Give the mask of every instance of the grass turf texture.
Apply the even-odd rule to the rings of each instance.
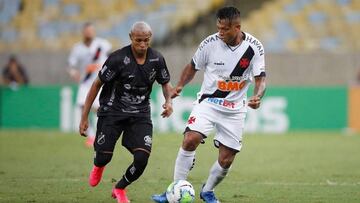
[[[217,197],[224,203],[251,202],[354,202],[360,202],[360,135],[344,135],[336,133],[294,133],[283,135],[249,135],[245,136],[242,152],[238,155],[227,178],[216,189]],[[127,168],[132,158],[128,152],[118,143],[112,162],[107,166],[101,183],[95,189],[88,186],[88,174],[92,165],[93,150],[84,146],[84,139],[76,134],[63,134],[58,132],[44,131],[0,131],[0,202],[103,202],[115,202],[110,196],[113,185]],[[177,134],[165,135],[155,134],[154,138],[152,155],[146,170],[140,179],[128,187],[128,195],[133,203],[145,203],[150,202],[150,196],[155,193],[162,193],[172,181],[174,161],[183,136]],[[195,167],[191,172],[188,180],[193,184],[196,192],[196,202],[201,202],[198,196],[201,185],[206,179],[209,169],[217,156],[217,150],[213,147],[211,139],[207,139],[206,143],[198,148]]]

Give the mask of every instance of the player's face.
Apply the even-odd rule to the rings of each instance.
[[[151,38],[151,33],[149,32],[142,32],[136,31],[131,33],[130,32],[130,37],[132,44],[132,46],[135,52],[140,55],[145,54],[150,44]]]
[[[91,26],[86,26],[83,30],[83,36],[85,40],[90,40],[94,38],[95,36],[95,29],[94,27],[90,25]]]
[[[240,32],[240,24],[235,22],[236,21],[232,22],[226,19],[218,19],[217,23],[217,27],[219,36],[226,44],[233,45],[235,42],[239,32]]]

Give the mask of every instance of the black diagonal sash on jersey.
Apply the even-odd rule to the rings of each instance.
[[[231,74],[230,73],[230,78],[233,76],[242,76],[244,72],[249,66],[250,63],[248,63],[246,67],[241,67],[240,62],[243,60],[241,59],[246,59],[250,62],[252,59],[254,55],[254,50],[253,50],[250,45],[245,52],[239,60],[236,66]],[[208,98],[225,98],[230,92],[231,91],[226,91],[216,90],[214,93],[210,94],[203,94],[199,100],[199,103],[205,99]]]
[[[94,55],[92,59],[92,62],[96,62],[100,56],[101,51],[101,47],[98,47],[98,48]],[[91,72],[89,73],[87,73],[83,80],[83,82],[84,82],[89,79],[92,74],[94,73]]]

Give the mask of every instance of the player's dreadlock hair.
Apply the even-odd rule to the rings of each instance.
[[[230,6],[226,7],[224,7],[218,10],[216,16],[218,20],[226,19],[230,21],[231,23],[234,19],[239,18],[240,18],[240,12],[237,8]]]

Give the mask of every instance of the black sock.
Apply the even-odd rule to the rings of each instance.
[[[132,164],[127,168],[126,172],[123,176],[121,180],[117,183],[115,187],[120,189],[124,189],[125,188],[140,177],[144,171],[147,165],[148,160],[149,156],[149,153],[146,152],[141,150],[138,150],[134,152],[134,160]]]

